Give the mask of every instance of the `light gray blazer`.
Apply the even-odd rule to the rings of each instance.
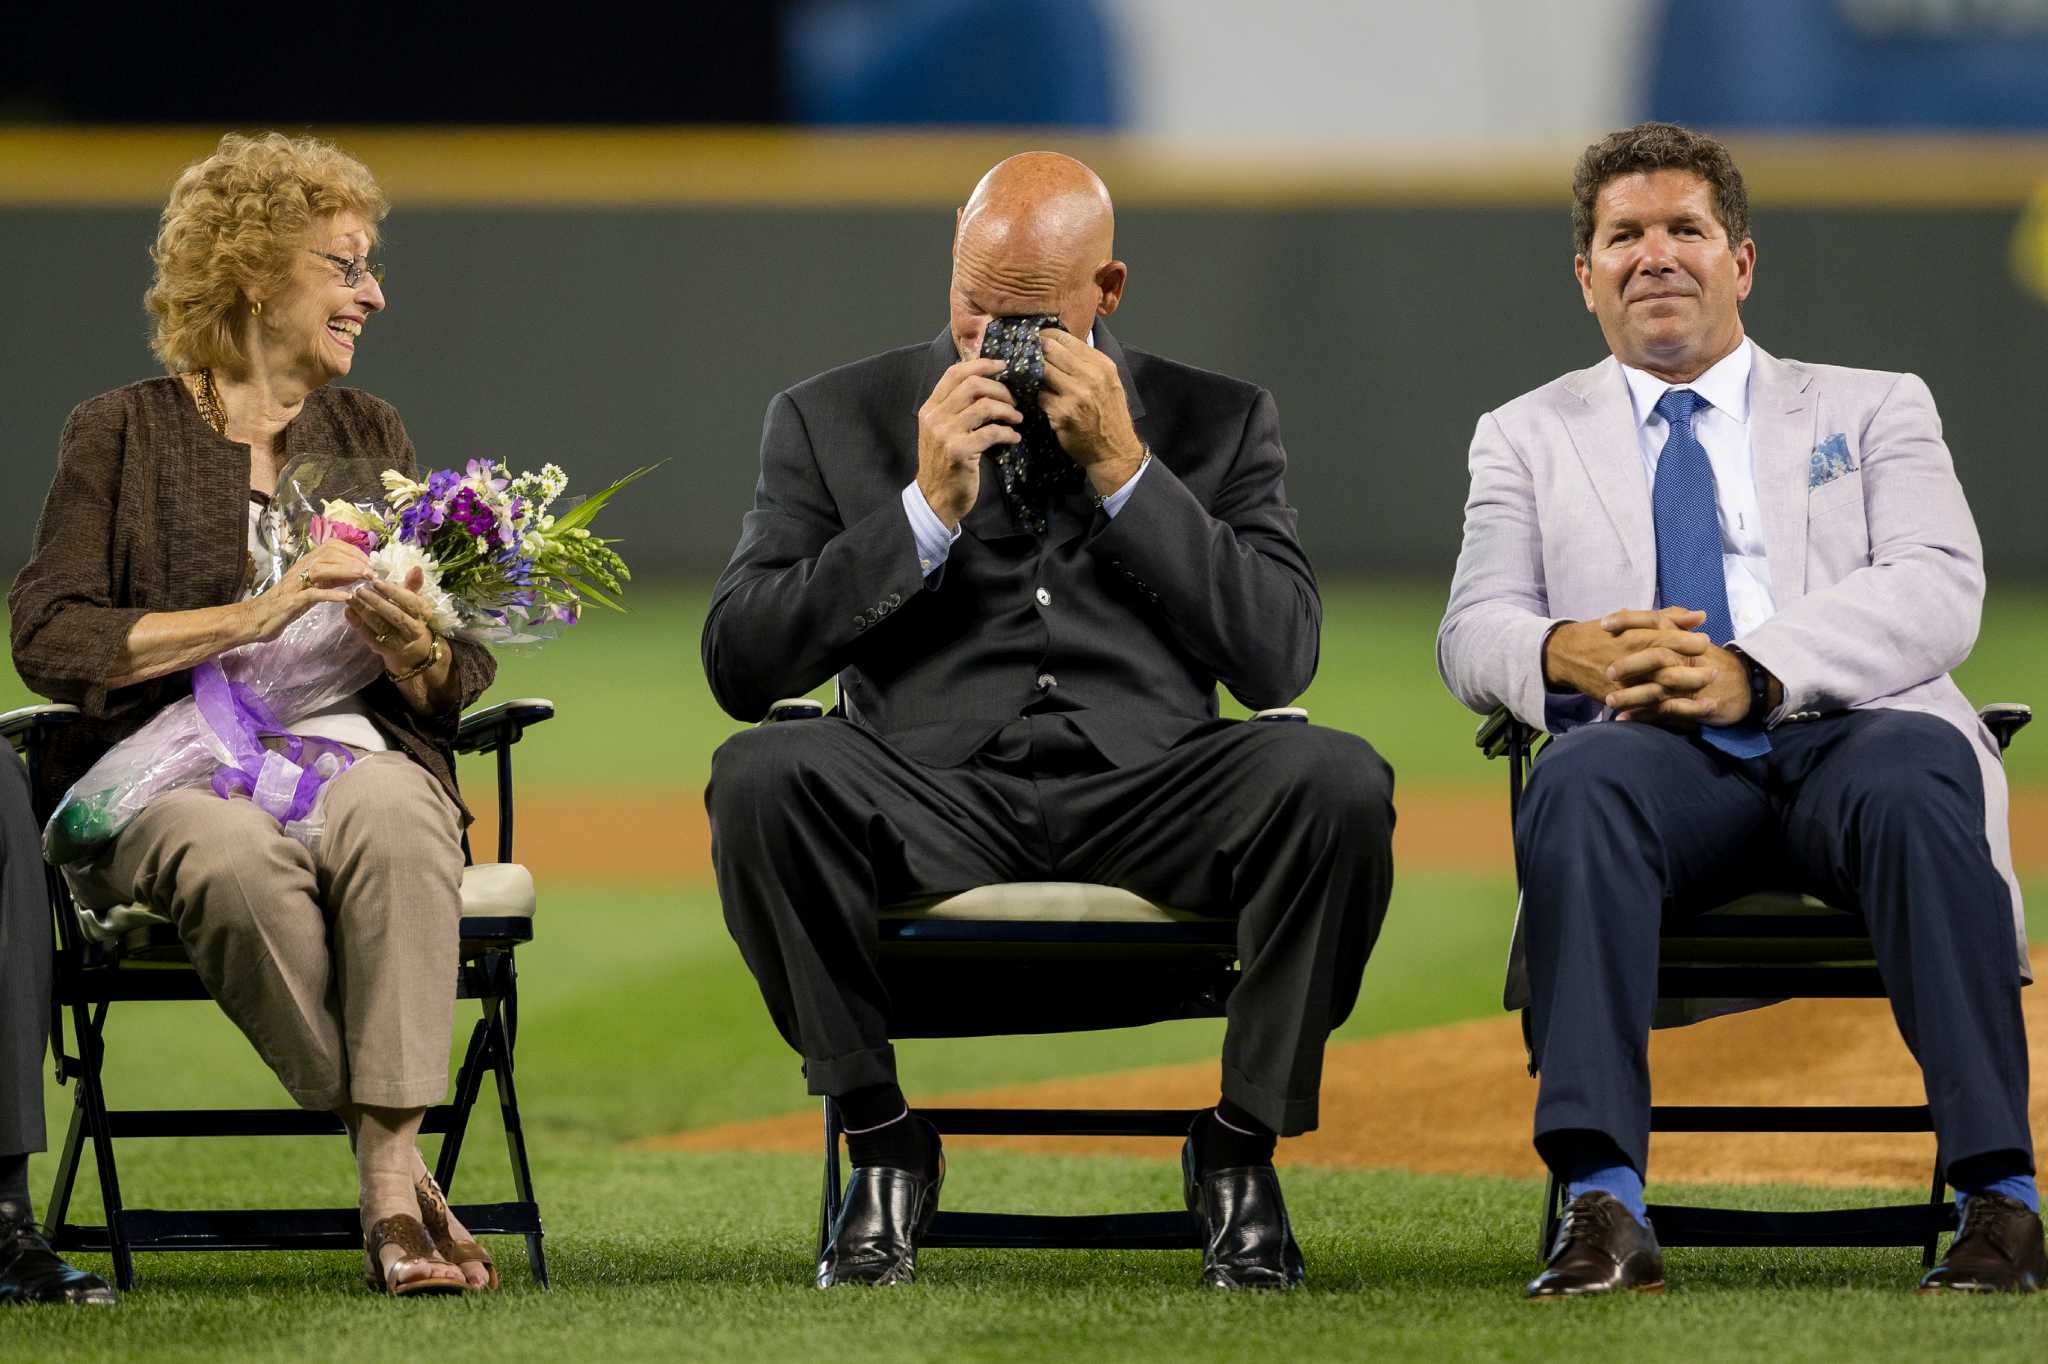
[[[1996,742],[1947,673],[1967,657],[1978,632],[1985,581],[1979,539],[1926,385],[1914,375],[1778,360],[1757,347],[1750,382],[1752,456],[1776,615],[1736,643],[1782,680],[1786,701],[1769,723],[1794,722],[1848,707],[1919,710],[1951,722],[1975,744],[1986,795],[1986,841],[2011,890],[2019,973],[2030,980],[2022,903],[2010,856],[2007,786]],[[1519,397],[1480,419],[1472,442],[1463,544],[1437,646],[1439,672],[1460,701],[1482,713],[1504,703],[1519,719],[1553,733],[1612,716],[1587,698],[1549,694],[1542,678],[1540,644],[1553,623],[1654,606],[1656,569],[1652,503],[1625,376],[1612,356]],[[1518,1007],[1519,953],[1510,968],[1509,1007]]]

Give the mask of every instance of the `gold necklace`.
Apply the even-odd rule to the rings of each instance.
[[[224,406],[218,392],[211,369],[201,370],[195,388],[195,401],[201,416],[216,434],[225,437],[227,422]]]

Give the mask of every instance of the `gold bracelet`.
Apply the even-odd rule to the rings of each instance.
[[[438,665],[443,660],[442,644],[439,636],[429,629],[431,644],[430,653],[421,663],[401,674],[386,673],[387,678],[395,683],[403,683]]]

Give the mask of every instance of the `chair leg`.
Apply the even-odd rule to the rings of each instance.
[[[1947,1187],[1941,1154],[1937,1151],[1933,1169],[1930,1204],[1936,1207],[1943,1205],[1947,1197]],[[1930,1235],[1923,1248],[1922,1268],[1932,1268],[1936,1262],[1939,1233]]]
[[[124,1209],[119,1187],[103,1085],[103,1049],[101,1041],[108,1005],[100,1004],[95,1017],[84,1004],[74,1005],[74,1027],[78,1034],[81,1067],[80,1100],[88,1135],[93,1145],[117,1287],[121,1292],[132,1290],[135,1280],[132,1255],[124,1222]]]
[[[817,1247],[817,1257],[821,1262],[829,1245],[832,1227],[839,1213],[841,1201],[839,1162],[840,1121],[832,1100],[828,1097],[823,1099],[824,1177]]]
[[[505,1010],[487,1006],[486,1022],[491,1033],[487,1051],[492,1054],[492,1069],[500,1103],[502,1121],[517,1199],[538,1210],[515,1086],[512,1044]],[[550,1284],[540,1230],[525,1237],[531,1271],[537,1286],[545,1291]],[[516,1007],[516,985],[509,960],[505,969],[505,990],[502,1003]]]
[[[444,1136],[436,1159],[435,1179],[445,1193],[452,1189],[468,1122],[480,1093],[483,1073],[487,1066],[488,1029],[485,1021],[480,1018],[474,1028],[462,1063],[458,1071],[450,1125]]]
[[[1538,1260],[1547,1260],[1551,1253],[1560,1226],[1563,1187],[1555,1172],[1548,1175],[1544,1196],[1543,1210],[1540,1222],[1540,1237],[1538,1249]]]
[[[86,1134],[84,1092],[82,1087],[74,1093],[73,1111],[64,1141],[60,1149],[59,1160],[51,1194],[45,1208],[46,1223],[54,1232],[65,1224],[69,1214],[69,1205],[74,1189]]]

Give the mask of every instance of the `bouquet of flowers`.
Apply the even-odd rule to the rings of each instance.
[[[652,469],[637,469],[585,500],[563,498],[568,477],[555,464],[514,476],[500,463],[477,460],[415,480],[388,469],[379,489],[357,489],[352,497],[315,499],[324,469],[309,457],[287,466],[257,532],[264,549],[254,592],[271,588],[307,548],[337,538],[363,549],[376,577],[404,585],[416,568],[434,631],[446,637],[494,647],[538,644],[574,625],[587,601],[613,610],[629,570],[611,545],[589,525],[611,496]],[[291,734],[290,725],[349,697],[377,678],[383,664],[345,621],[343,603],[321,601],[272,638],[231,649],[192,669],[193,695],[174,702],[102,757],[66,794],[43,831],[45,860],[64,868],[89,864],[152,799],[170,790],[208,786],[220,796],[246,795],[309,846],[321,833],[319,792],[354,760],[342,743]]]

